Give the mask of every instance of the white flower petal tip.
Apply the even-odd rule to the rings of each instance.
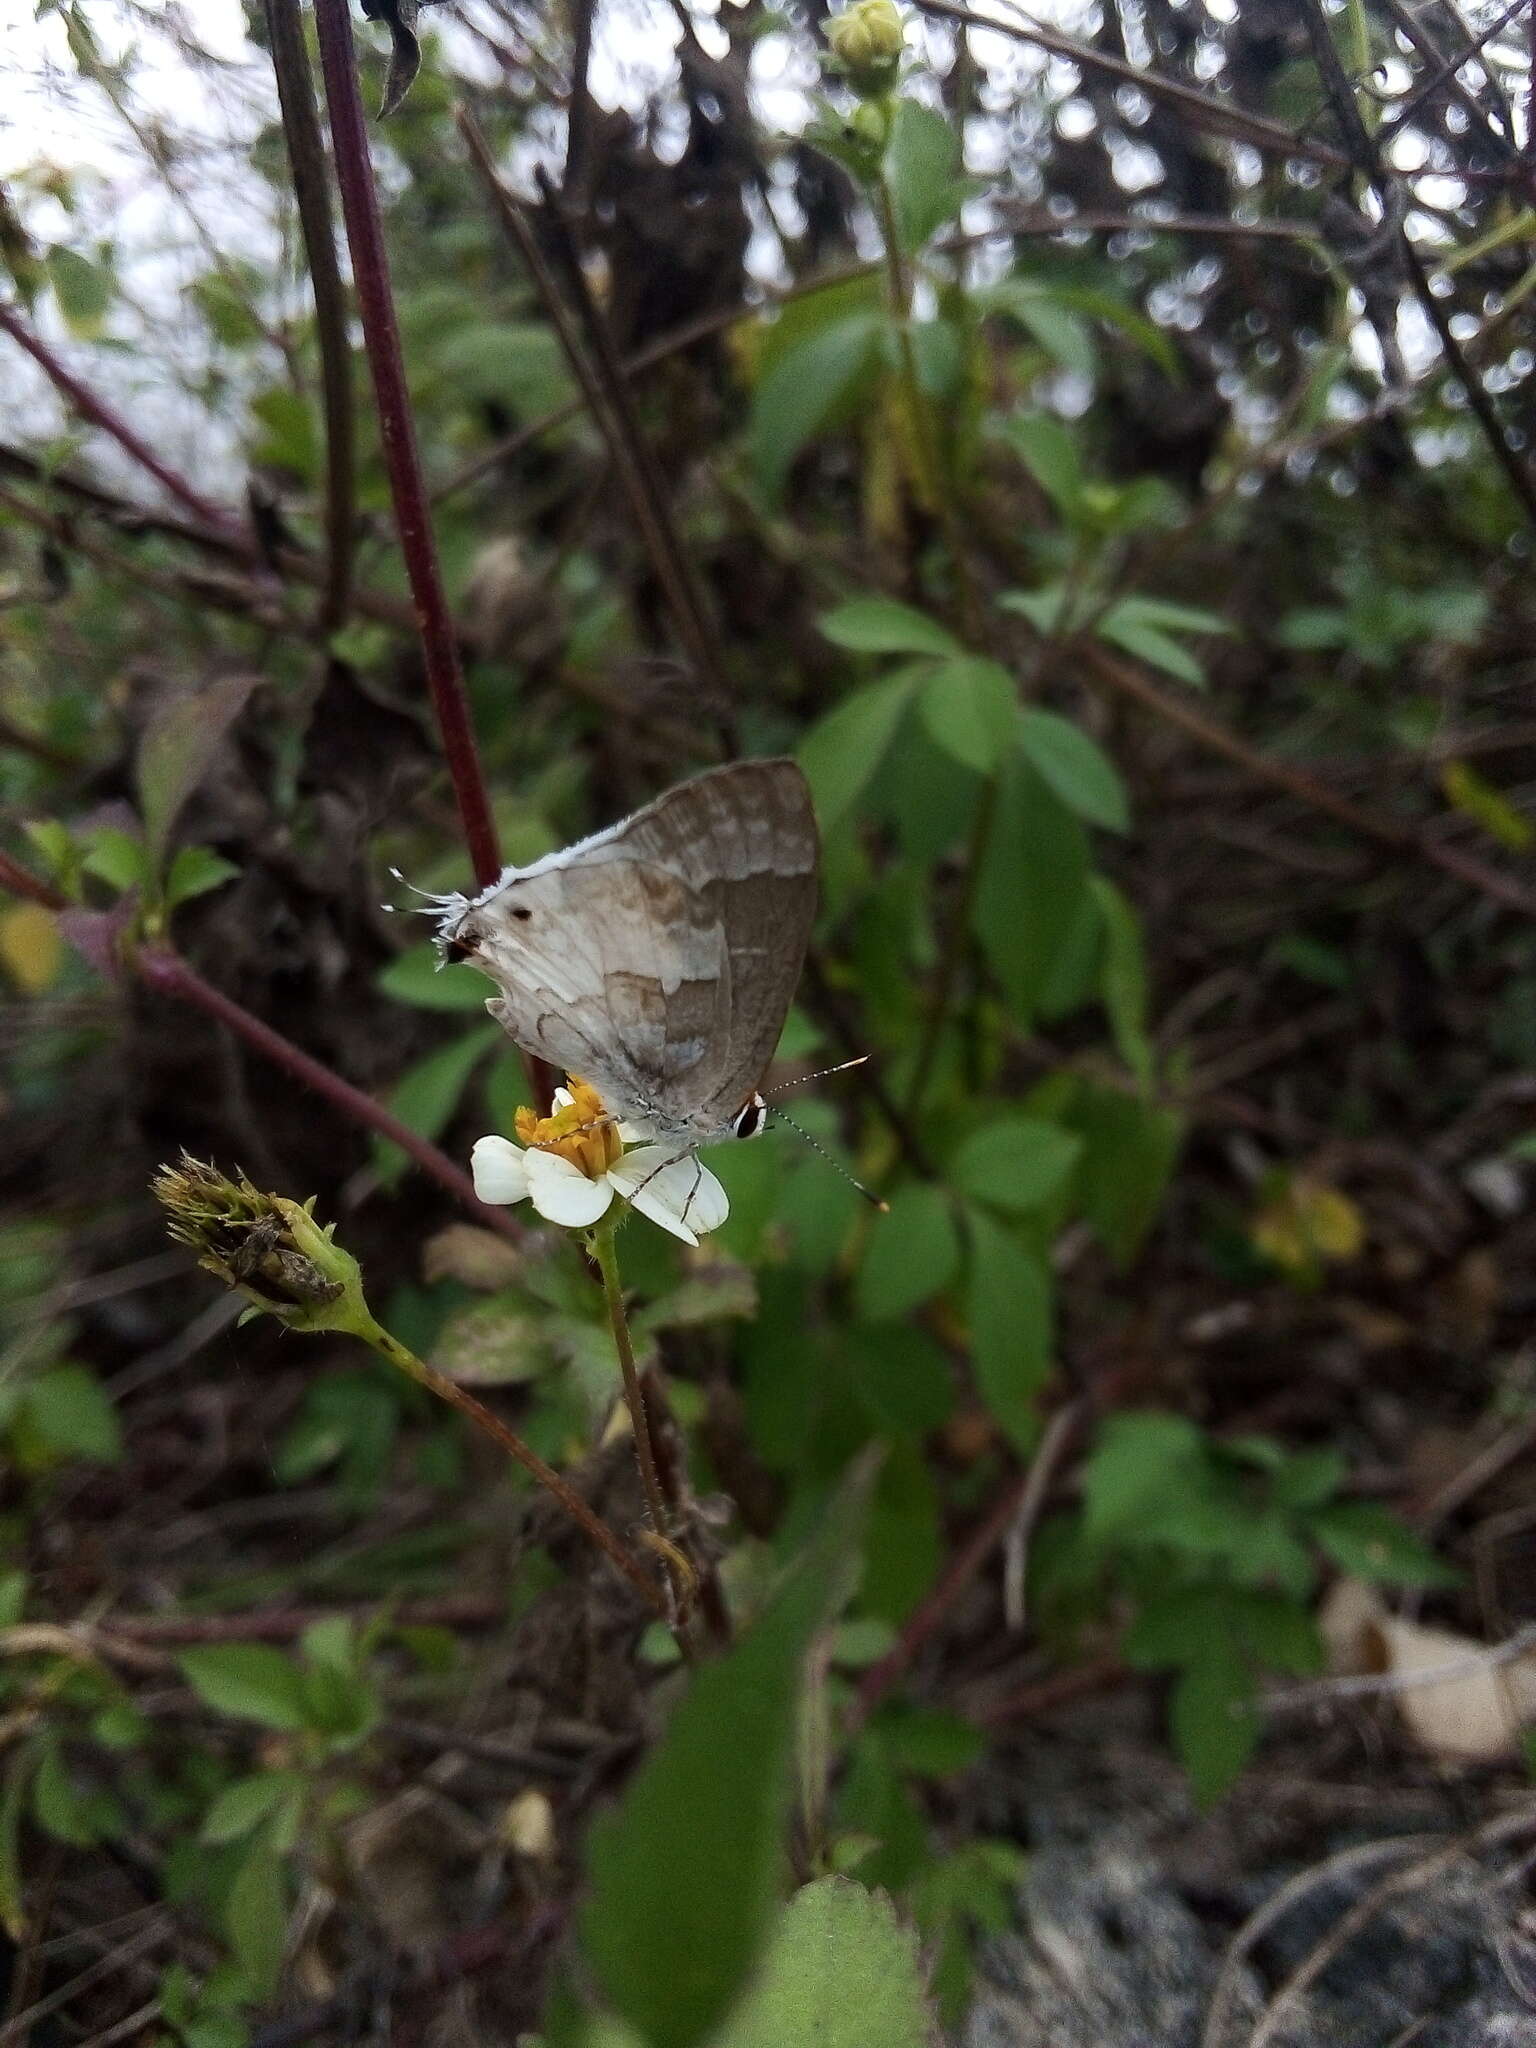
[[[530,1192],[525,1153],[506,1138],[492,1135],[478,1139],[472,1150],[470,1164],[476,1194],[481,1201],[491,1205],[508,1205],[524,1199]]]
[[[718,1179],[691,1154],[680,1157],[660,1143],[638,1147],[610,1170],[609,1179],[641,1215],[688,1244],[697,1245],[700,1235],[719,1227],[728,1214],[728,1198]]]
[[[529,1193],[536,1211],[548,1221],[567,1228],[584,1228],[598,1221],[611,1205],[614,1192],[608,1175],[589,1180],[575,1165],[558,1154],[535,1150],[524,1154]]]

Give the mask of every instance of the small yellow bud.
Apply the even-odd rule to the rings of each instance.
[[[827,31],[828,48],[856,89],[862,92],[883,90],[893,79],[904,48],[904,20],[895,0],[856,0],[828,23]]]

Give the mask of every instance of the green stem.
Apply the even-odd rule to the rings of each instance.
[[[365,1308],[355,1323],[349,1325],[353,1333],[417,1383],[461,1412],[520,1465],[564,1507],[661,1619],[669,1619],[669,1603],[660,1586],[562,1476],[551,1468],[491,1410],[456,1382],[422,1360],[374,1320]]]
[[[591,1252],[601,1275],[604,1295],[619,1362],[645,1500],[655,1535],[660,1539],[669,1576],[681,1612],[688,1602],[683,1564],[668,1535],[668,1518],[658,1473],[650,1422],[626,1313],[616,1248],[616,1222],[610,1218],[597,1225],[590,1234]],[[682,1630],[674,1627],[680,1647],[684,1647]]]

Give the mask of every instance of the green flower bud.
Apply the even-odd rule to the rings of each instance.
[[[892,83],[904,49],[904,21],[895,0],[856,0],[827,24],[827,40],[831,55],[843,69],[854,88],[862,93],[883,91]]]

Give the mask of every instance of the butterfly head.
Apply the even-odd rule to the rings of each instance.
[[[758,1135],[764,1127],[767,1117],[767,1106],[761,1093],[754,1092],[740,1107],[731,1120],[731,1134],[737,1139],[747,1139]]]

